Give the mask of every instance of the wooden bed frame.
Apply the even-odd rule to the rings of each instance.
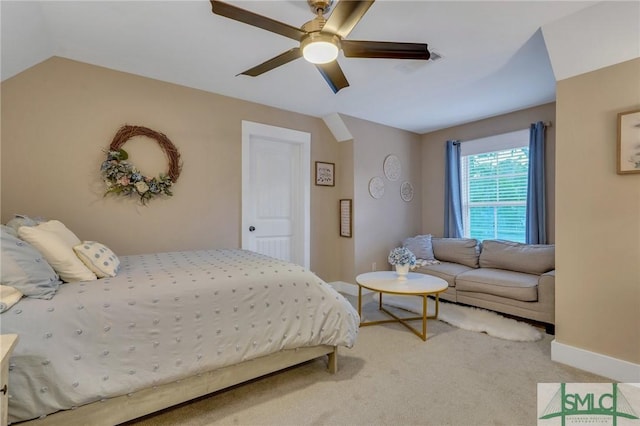
[[[71,410],[60,411],[39,419],[18,423],[21,426],[56,426],[113,425],[128,421],[247,381],[317,358],[328,355],[328,371],[333,374],[337,371],[337,347],[325,345],[280,351],[273,354],[192,376],[175,382],[144,389],[137,392],[87,404]]]

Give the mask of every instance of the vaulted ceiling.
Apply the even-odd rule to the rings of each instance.
[[[296,41],[212,13],[210,1],[4,1],[0,4],[2,23],[2,80],[6,79],[54,55],[310,115],[322,117],[336,112],[415,132],[422,133],[553,101],[556,81],[547,46],[550,40],[541,30],[592,6],[596,2],[578,1],[467,1],[420,1],[380,0],[376,1],[348,37],[353,40],[424,42],[441,58],[434,61],[346,58],[341,54],[338,60],[351,86],[334,95],[315,67],[301,58],[256,77],[235,75],[297,45]],[[305,0],[279,0],[275,1],[229,1],[234,5],[297,27],[314,17]]]

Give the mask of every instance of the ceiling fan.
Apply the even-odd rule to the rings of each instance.
[[[336,59],[341,48],[345,57],[368,58],[409,59],[429,60],[430,54],[426,43],[416,43],[345,40],[375,0],[339,0],[327,20],[324,15],[328,14],[335,0],[307,0],[312,12],[316,14],[315,18],[298,28],[217,0],[211,0],[213,13],[285,36],[299,42],[300,46],[291,49],[239,74],[255,77],[301,57],[315,65],[334,93],[350,85]]]

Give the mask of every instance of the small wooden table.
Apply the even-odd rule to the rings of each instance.
[[[405,277],[399,277],[395,271],[380,271],[361,274],[355,278],[358,285],[358,313],[362,319],[362,288],[379,293],[379,310],[393,318],[391,319],[365,322],[361,320],[360,327],[393,322],[399,322],[423,340],[426,341],[427,333],[427,319],[436,319],[439,312],[439,294],[447,290],[449,284],[444,280],[434,276],[411,272]],[[383,307],[383,294],[390,294],[422,297],[423,305],[422,316],[400,318]],[[435,296],[435,315],[427,316],[427,298],[430,294]],[[422,332],[409,325],[408,321],[422,320]]]

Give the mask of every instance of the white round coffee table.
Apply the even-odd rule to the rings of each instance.
[[[379,310],[393,318],[386,320],[361,322],[359,326],[366,326],[392,322],[399,322],[410,330],[423,340],[426,340],[427,319],[437,318],[439,310],[439,294],[447,290],[449,284],[443,279],[429,275],[411,272],[405,277],[400,278],[395,271],[379,271],[360,274],[355,278],[358,285],[358,313],[362,319],[362,288],[379,293]],[[423,305],[422,316],[400,318],[383,307],[383,294],[391,294],[422,297]],[[427,298],[430,294],[435,296],[435,315],[427,316]],[[421,333],[407,322],[422,319],[422,329]]]

